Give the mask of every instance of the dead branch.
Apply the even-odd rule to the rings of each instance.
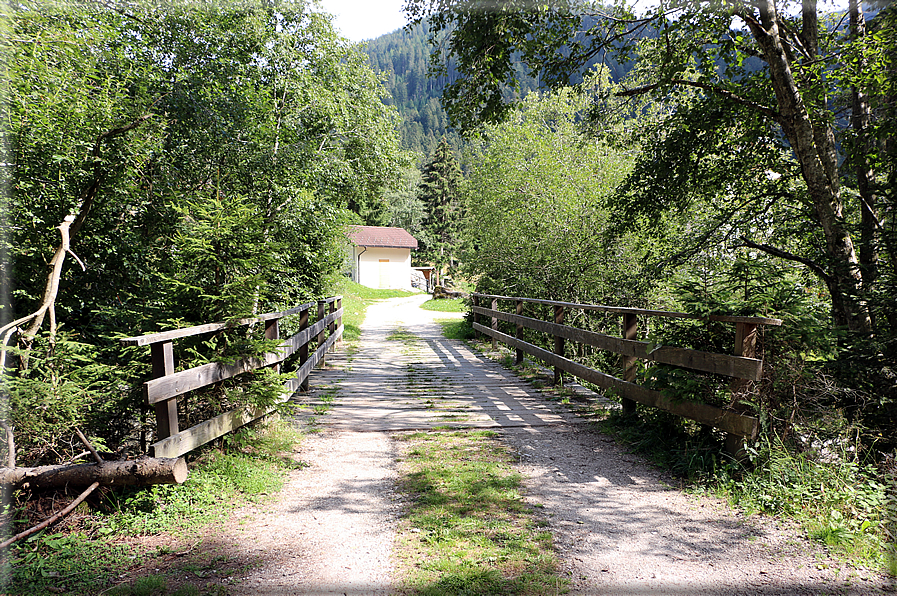
[[[66,507],[43,522],[28,529],[8,539],[0,544],[0,552],[15,542],[38,532],[46,528],[70,513],[94,491],[99,486],[99,482],[94,482],[85,490],[71,503]]]
[[[182,484],[188,476],[188,469],[184,458],[140,458],[140,459],[120,461],[103,461],[102,466],[94,463],[71,465],[58,465],[34,467],[0,468],[0,487],[7,487],[11,489],[29,488],[33,490],[42,490],[62,488],[68,486],[85,486],[98,481],[101,485],[114,487],[129,486],[142,486],[156,484]]]
[[[79,438],[89,451],[93,457],[98,466],[104,465],[104,461],[93,446],[90,443],[83,434],[80,429],[75,428],[76,432]]]

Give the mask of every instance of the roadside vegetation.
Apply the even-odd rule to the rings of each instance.
[[[410,508],[402,521],[397,543],[403,594],[446,596],[461,594],[484,595],[490,594],[539,595],[562,593],[567,581],[559,574],[551,535],[521,496],[521,477],[512,469],[512,457],[491,431],[432,431],[398,436],[406,444],[400,488],[411,500]]]
[[[187,481],[181,485],[158,485],[139,489],[105,490],[58,525],[10,546],[5,588],[12,594],[43,596],[52,593],[92,596],[100,593],[118,596],[194,596],[223,594],[236,569],[223,558],[211,564],[202,546],[204,535],[218,524],[231,520],[236,508],[273,498],[282,486],[287,472],[301,465],[294,457],[294,449],[301,437],[287,420],[276,419],[230,434],[217,445],[205,448],[193,454]],[[14,517],[39,516],[57,495],[47,495],[37,507],[23,508],[21,500],[12,504]],[[220,573],[209,572],[212,567],[220,569]]]
[[[449,299],[429,300],[423,303],[420,308],[426,310],[442,312],[464,312],[466,308],[465,300],[462,298],[456,298],[454,299]]]

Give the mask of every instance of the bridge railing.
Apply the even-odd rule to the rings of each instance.
[[[684,313],[502,296],[474,293],[472,297],[473,326],[476,331],[491,337],[493,342],[500,341],[516,349],[517,364],[521,363],[525,352],[555,368],[555,382],[560,383],[565,372],[620,396],[624,411],[633,411],[637,403],[661,409],[681,417],[717,428],[727,433],[726,447],[732,454],[740,451],[744,439],[755,439],[759,431],[759,421],[737,404],[727,408],[699,402],[676,400],[636,383],[637,361],[648,361],[731,377],[730,391],[742,390],[748,382],[760,380],[763,361],[756,357],[757,328],[763,325],[780,326],[782,320],[769,318],[712,315],[705,317]],[[731,355],[670,346],[655,346],[646,341],[638,341],[638,318],[655,317],[708,320],[734,324],[734,347]],[[565,355],[566,340],[619,354],[621,377],[617,377],[576,362]],[[570,310],[604,313],[621,317],[621,335],[617,337],[563,324]],[[554,352],[525,341],[525,328],[545,333],[553,338]],[[522,315],[526,304],[544,305],[553,309],[553,321],[546,321]],[[504,321],[515,326],[514,336],[499,331],[498,321]],[[515,312],[500,311],[498,305],[503,302],[514,302]],[[491,326],[480,324],[482,317],[490,318]]]
[[[282,400],[300,388],[308,390],[308,377],[312,369],[324,360],[325,355],[342,336],[344,328],[342,322],[342,296],[334,296],[319,301],[306,303],[285,311],[268,313],[230,323],[215,323],[122,339],[121,344],[129,346],[149,346],[152,363],[152,379],[144,383],[144,393],[148,403],[154,407],[156,420],[156,442],[149,446],[149,455],[156,457],[177,457],[270,413],[272,409],[249,407],[236,408],[184,430],[179,430],[178,409],[178,396],[262,367],[277,366],[287,358],[298,351],[299,359],[296,375],[285,384]],[[299,331],[282,342],[277,350],[260,357],[241,359],[229,364],[214,362],[175,373],[173,340],[264,322],[265,339],[280,340],[280,320],[291,315],[299,315]],[[316,322],[309,324],[310,314],[315,308]],[[314,341],[315,349],[310,354],[309,347]]]

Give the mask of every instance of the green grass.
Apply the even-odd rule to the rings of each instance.
[[[442,326],[443,336],[448,339],[465,340],[469,340],[475,337],[474,331],[469,322],[463,319],[445,319],[436,321]]]
[[[510,466],[510,454],[491,431],[419,432],[401,438],[410,443],[399,487],[410,497],[411,504],[400,529],[399,556],[404,562],[403,590],[407,593],[430,596],[512,594],[527,595],[564,593],[567,581],[558,574],[551,533],[541,530],[533,512],[521,499],[521,477]]]
[[[349,345],[352,350],[361,336],[361,325],[364,321],[366,308],[375,301],[391,298],[412,296],[414,293],[402,290],[374,289],[358,284],[344,277],[340,277],[333,285],[333,293],[343,295],[343,317],[344,331],[343,338]]]
[[[192,540],[211,524],[228,520],[234,508],[246,503],[263,502],[282,487],[288,469],[297,465],[290,455],[300,435],[284,421],[272,421],[267,426],[242,430],[228,437],[225,451],[209,448],[192,464],[187,481],[181,485],[159,485],[137,489],[104,492],[98,509],[92,511],[84,504],[78,510],[84,515],[77,532],[45,531],[10,547],[10,593],[40,596],[62,589],[68,594],[96,594],[112,587],[121,575],[156,556],[136,546],[133,537],[148,535],[168,534],[183,540]],[[123,586],[115,586],[108,594],[130,595],[149,594],[158,595],[215,594],[214,590],[191,592],[189,587],[170,591],[165,577],[150,575]]]
[[[797,453],[776,440],[750,446],[751,466],[741,466],[722,452],[722,439],[708,428],[678,420],[667,414],[639,407],[640,415],[630,416],[615,412],[600,423],[601,428],[663,468],[682,478],[684,488],[692,492],[714,494],[750,514],[760,513],[791,518],[800,524],[809,539],[824,545],[832,555],[855,566],[882,569],[892,574],[894,529],[897,525],[897,485],[888,488],[881,474],[872,467],[855,463],[847,454],[833,461],[815,461],[811,453]]]
[[[450,299],[428,300],[419,307],[425,310],[443,312],[466,312],[466,306],[464,298],[457,298],[455,299]]]

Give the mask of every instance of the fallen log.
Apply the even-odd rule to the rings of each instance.
[[[35,490],[62,488],[69,486],[88,486],[97,481],[101,486],[119,487],[124,486],[141,486],[157,484],[182,484],[188,476],[188,469],[184,458],[140,458],[140,459],[120,461],[105,461],[101,464],[59,465],[35,467],[0,468],[0,487],[13,489],[28,488]]]

